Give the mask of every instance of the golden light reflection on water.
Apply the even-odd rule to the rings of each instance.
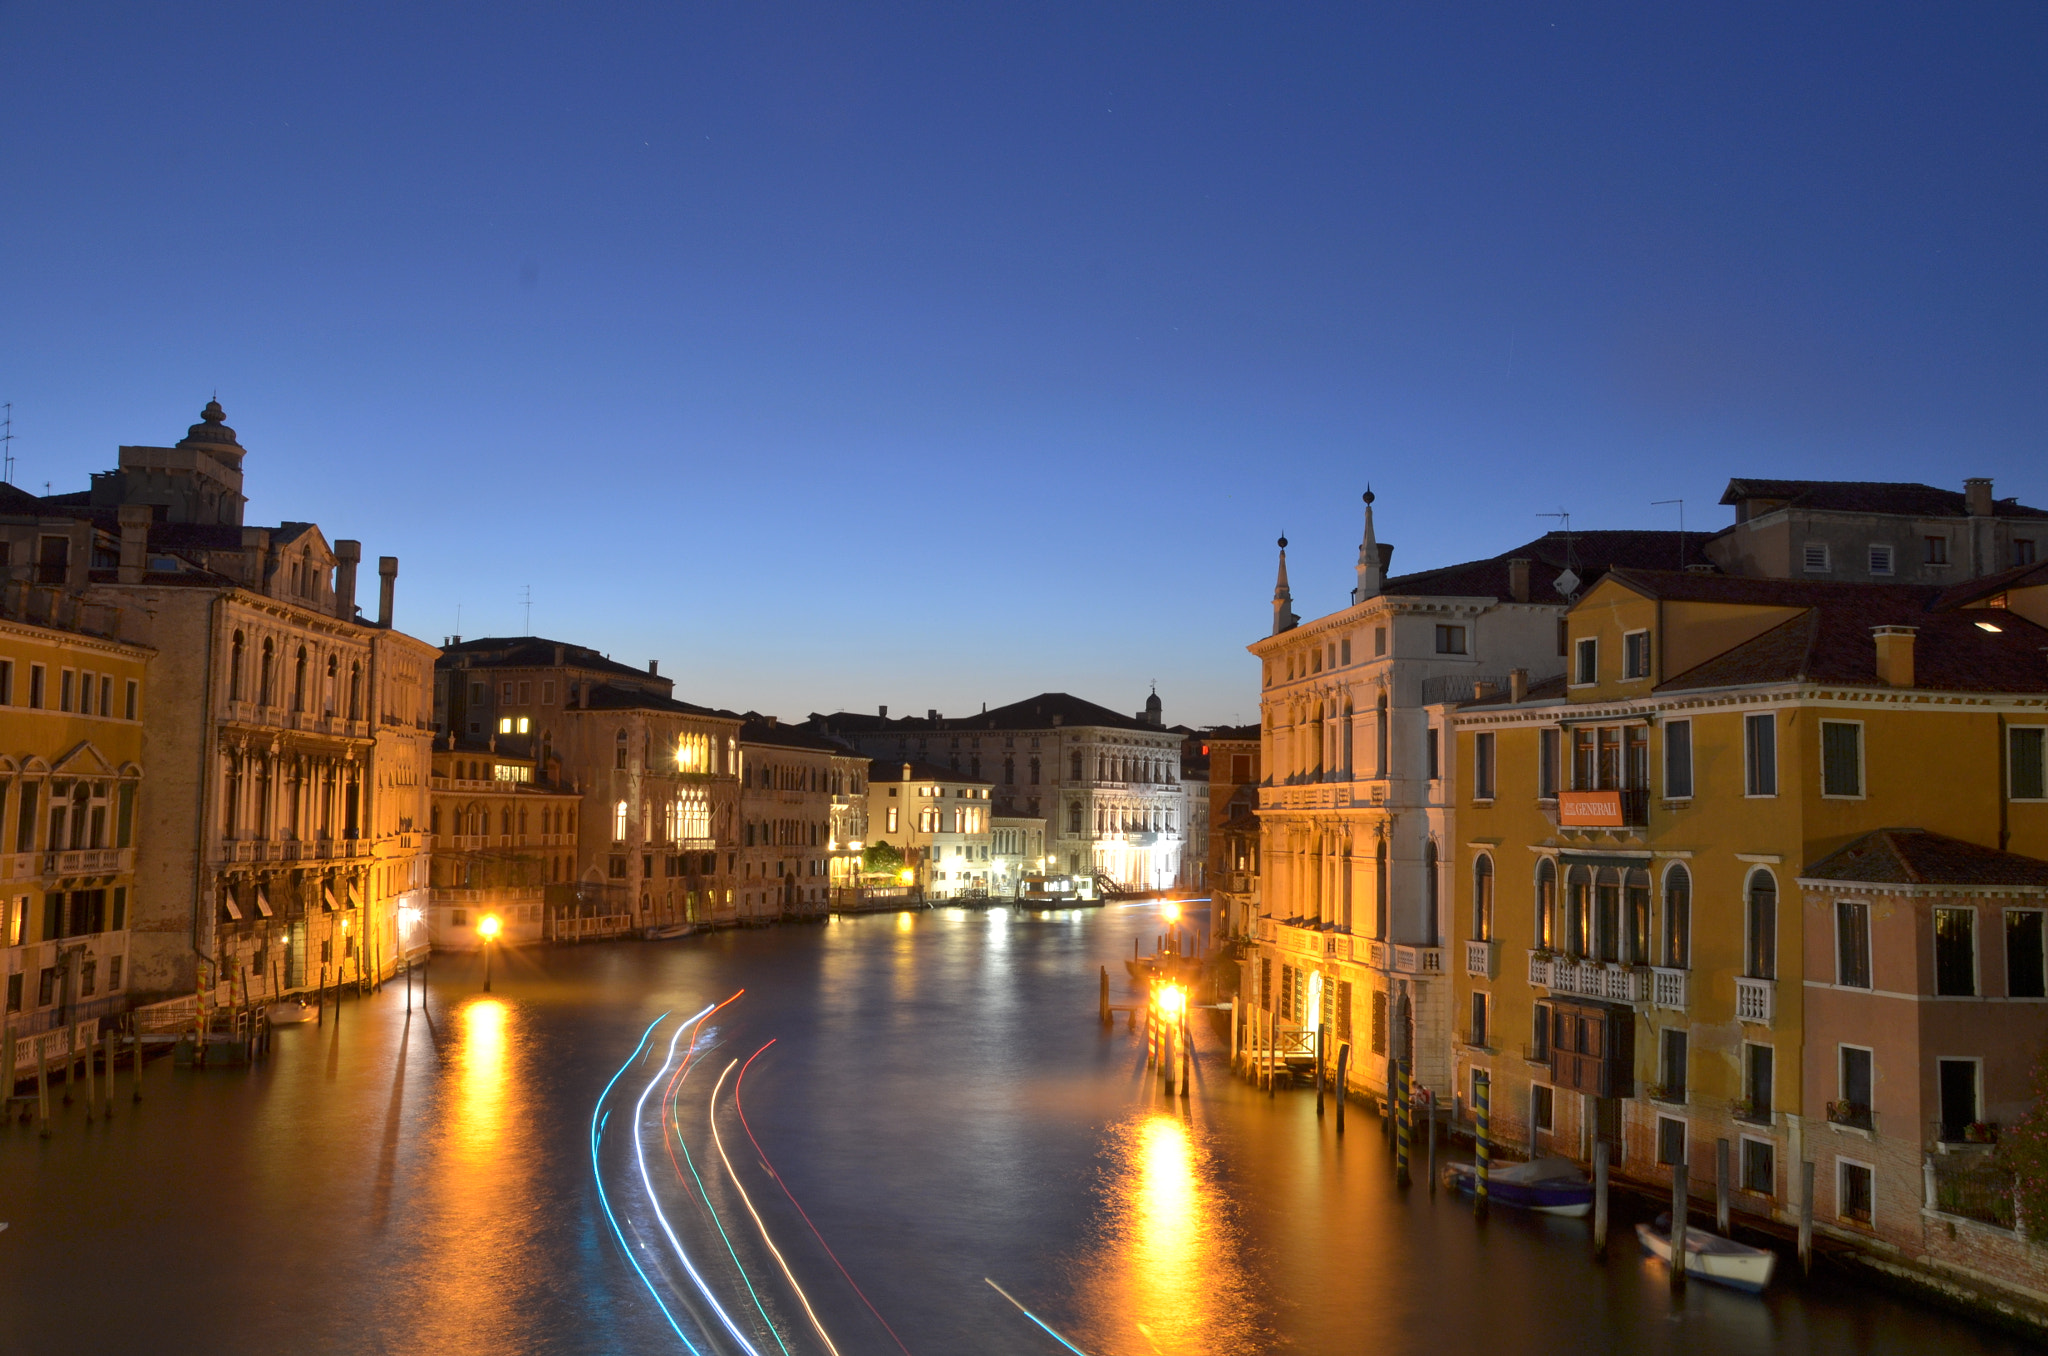
[[[506,1007],[501,1001],[479,997],[458,1010],[462,1029],[456,1094],[456,1113],[451,1126],[453,1159],[464,1167],[496,1161],[503,1133],[506,1096]]]
[[[1110,1132],[1102,1241],[1085,1262],[1077,1302],[1095,1351],[1114,1356],[1124,1353],[1181,1353],[1238,1352],[1254,1349],[1255,1313],[1243,1274],[1235,1260],[1228,1204],[1214,1178],[1213,1167],[1190,1122],[1174,1114],[1146,1113]]]

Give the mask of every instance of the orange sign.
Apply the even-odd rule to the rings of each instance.
[[[1558,823],[1568,826],[1618,827],[1624,824],[1621,793],[1615,790],[1600,791],[1560,791],[1558,795]]]

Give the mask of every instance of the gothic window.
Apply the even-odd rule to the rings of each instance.
[[[259,672],[258,703],[267,706],[273,703],[273,675],[274,657],[273,642],[266,637],[262,646]]]
[[[348,718],[352,721],[362,720],[361,687],[361,668],[359,663],[352,663],[350,675],[348,707]]]
[[[292,705],[293,712],[302,712],[306,709],[305,704],[307,669],[307,653],[303,646],[297,652],[295,660]]]
[[[244,659],[245,639],[243,633],[238,630],[233,633],[230,650],[229,683],[229,700],[242,700],[244,696]]]

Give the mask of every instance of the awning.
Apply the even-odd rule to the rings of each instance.
[[[331,882],[323,883],[322,891],[323,899],[323,908],[329,912],[339,911],[340,906],[334,894]]]
[[[264,918],[270,918],[274,916],[272,907],[267,897],[267,891],[264,887],[259,885],[256,890],[255,903],[258,915]]]
[[[232,890],[230,890],[222,895],[222,905],[232,920],[241,921],[245,918]]]

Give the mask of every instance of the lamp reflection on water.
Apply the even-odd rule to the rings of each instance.
[[[1177,1353],[1253,1350],[1253,1307],[1232,1250],[1229,1209],[1191,1122],[1171,1114],[1147,1114],[1112,1130],[1104,1205],[1104,1238],[1084,1267],[1086,1276],[1076,1297],[1095,1351]]]

